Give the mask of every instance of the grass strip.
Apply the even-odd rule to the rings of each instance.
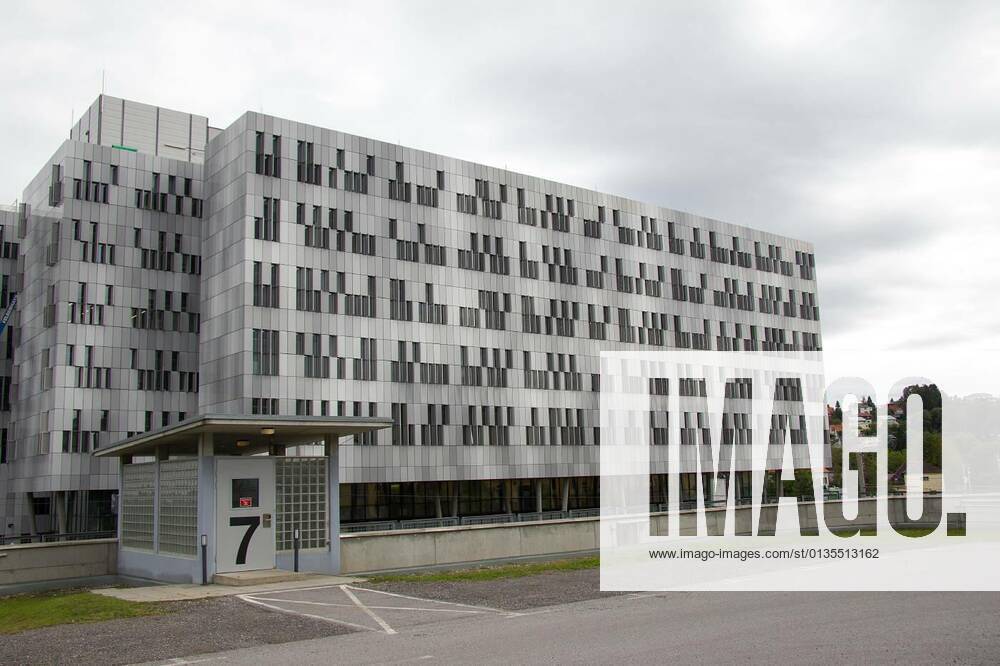
[[[395,582],[446,582],[469,581],[489,581],[530,576],[554,572],[599,568],[600,561],[598,556],[590,556],[569,559],[478,567],[469,569],[406,574],[388,574],[373,576],[367,579],[372,583]]]
[[[168,611],[156,604],[132,602],[83,591],[76,590],[50,593],[19,595],[0,598],[0,634],[10,634],[37,628],[66,624],[89,623],[116,619],[157,615]]]

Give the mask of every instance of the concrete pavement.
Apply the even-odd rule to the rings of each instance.
[[[660,593],[615,596],[512,614],[478,614],[435,623],[402,626],[394,633],[371,631],[195,657],[201,663],[221,662],[247,664],[409,663],[421,661],[451,663],[630,663],[660,661],[687,663],[759,662],[826,663],[834,661],[932,663],[1000,663],[1000,593]]]

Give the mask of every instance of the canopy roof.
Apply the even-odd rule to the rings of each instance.
[[[97,457],[153,455],[158,447],[167,447],[167,451],[196,450],[199,435],[210,433],[217,448],[239,447],[249,453],[275,445],[291,446],[323,441],[325,436],[339,437],[359,434],[390,427],[392,423],[391,419],[374,417],[277,416],[205,414],[192,417],[168,426],[136,435],[94,452]]]

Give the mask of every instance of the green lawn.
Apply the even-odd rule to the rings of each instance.
[[[434,582],[457,581],[486,581],[510,578],[516,578],[557,571],[567,571],[597,568],[600,563],[598,556],[518,564],[501,565],[460,570],[409,574],[390,574],[374,576],[367,580],[375,583],[384,582]]]
[[[0,634],[9,634],[42,627],[71,623],[84,623],[123,618],[156,615],[166,611],[156,604],[130,602],[82,591],[69,591],[42,594],[22,595],[0,598]]]

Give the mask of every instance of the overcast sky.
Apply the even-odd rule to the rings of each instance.
[[[250,109],[580,185],[812,241],[816,246],[821,314],[827,348],[1000,347],[1000,223],[1000,5],[967,3],[788,2],[592,3],[355,2],[318,9],[273,2],[209,6],[215,3],[18,3],[5,7],[0,76],[5,102],[0,110],[0,199],[11,203],[67,134],[72,120],[99,94],[105,69],[106,93],[208,116],[220,128]]]

